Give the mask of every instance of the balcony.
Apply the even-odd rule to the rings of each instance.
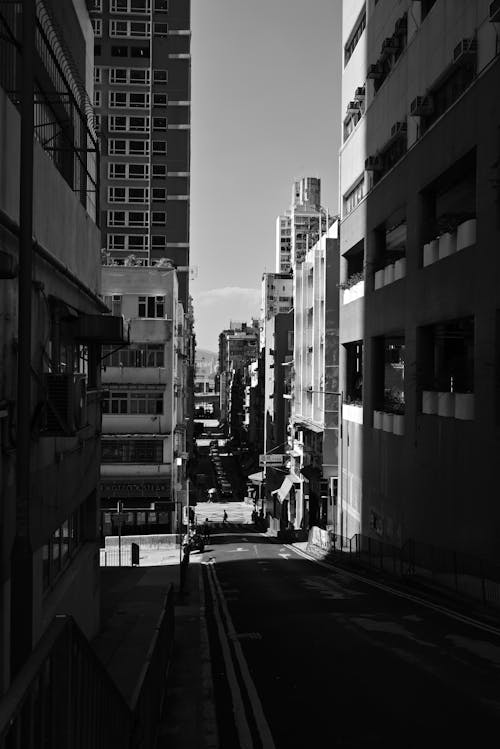
[[[406,275],[406,258],[403,257],[389,264],[382,269],[375,272],[374,281],[374,288],[377,290],[405,277]]]
[[[397,436],[404,436],[404,414],[395,413],[390,411],[373,410],[373,428],[379,430],[391,433]]]

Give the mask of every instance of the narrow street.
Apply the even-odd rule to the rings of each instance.
[[[395,747],[407,749],[426,747],[478,747],[497,732],[500,718],[500,632],[479,623],[476,627],[459,616],[446,615],[433,607],[369,581],[306,559],[300,551],[254,533],[215,535],[202,557],[207,619],[221,749],[316,747],[326,740],[331,747]]]

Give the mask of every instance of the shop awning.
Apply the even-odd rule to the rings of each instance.
[[[264,475],[262,471],[260,471],[255,473],[248,476],[248,480],[249,482],[257,484],[261,484],[264,480]]]

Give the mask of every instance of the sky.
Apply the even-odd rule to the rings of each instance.
[[[304,175],[321,177],[322,203],[332,214],[337,212],[338,176],[337,161],[340,142],[341,0],[191,0],[192,21],[191,238],[190,263],[197,275],[189,287],[193,298],[197,347],[217,352],[219,333],[233,320],[248,320],[259,314],[261,273],[275,271],[275,218],[289,208],[293,180]]]

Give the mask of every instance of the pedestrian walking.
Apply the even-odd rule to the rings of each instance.
[[[227,525],[228,516],[226,511],[224,511],[223,518],[223,524],[224,526]]]
[[[203,525],[203,534],[205,542],[208,543],[210,540],[210,531],[208,518],[206,518]]]

